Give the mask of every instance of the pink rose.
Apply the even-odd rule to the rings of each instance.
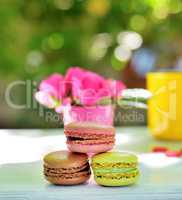
[[[65,78],[61,75],[56,73],[54,74],[53,74],[46,79],[41,82],[39,88],[40,91],[45,91],[47,92],[56,99],[60,99],[61,100],[66,94],[66,89],[64,79]]]
[[[101,90],[100,89],[105,87],[106,86],[106,82],[104,78],[97,74],[93,72],[88,72],[90,71],[86,72],[82,78],[82,85],[84,89],[88,89],[92,88],[96,90],[97,91]]]
[[[110,97],[111,95],[108,85],[107,81],[101,76],[93,72],[87,71],[88,70],[83,70],[77,67],[75,68],[70,68],[70,69],[66,75],[66,76],[65,80],[70,81],[71,85],[71,89],[73,97],[76,101],[79,101],[82,105],[91,106],[97,104],[97,102],[101,99],[106,97]]]
[[[36,100],[41,104],[49,108],[54,108],[58,112],[62,112],[63,107],[70,105],[74,103],[80,104],[86,106],[93,106],[93,105],[106,103],[107,105],[113,99],[115,99],[121,94],[122,90],[126,88],[125,86],[121,81],[109,80],[104,79],[103,77],[93,72],[76,67],[72,67],[66,72],[65,78],[61,75],[56,73],[51,75],[40,83],[39,90],[35,95]]]
[[[77,90],[77,87],[80,88],[79,86],[80,82],[79,79],[83,79],[82,78],[84,75],[86,71],[87,70],[82,69],[78,67],[73,67],[69,68],[65,76],[65,81],[67,85],[67,87],[69,91],[72,95],[74,98],[76,94],[73,93]]]
[[[87,70],[82,69],[78,67],[72,67],[70,68],[69,68],[65,76],[65,81],[70,82],[72,82],[75,78],[78,79],[84,75],[86,71]]]

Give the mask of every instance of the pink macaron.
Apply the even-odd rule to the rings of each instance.
[[[112,149],[115,143],[115,129],[113,126],[103,125],[91,122],[73,122],[65,126],[64,131],[65,134],[67,138],[67,145],[69,150],[73,152],[88,153],[97,153],[104,152],[108,151]]]

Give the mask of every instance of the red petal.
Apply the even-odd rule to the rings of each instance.
[[[152,151],[152,152],[159,153],[164,153],[168,151],[168,148],[167,147],[163,147],[157,146],[158,147],[154,147]]]
[[[166,154],[165,152],[166,156],[171,157],[181,157],[182,155],[182,151],[181,150],[179,151],[167,151]]]

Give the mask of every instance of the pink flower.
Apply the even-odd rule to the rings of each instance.
[[[126,88],[125,86],[121,81],[109,80],[104,79],[103,77],[93,72],[76,67],[71,67],[67,72],[65,78],[61,75],[56,73],[51,75],[40,83],[39,90],[35,95],[36,100],[41,104],[49,108],[54,108],[58,112],[62,112],[66,106],[71,106],[72,103],[80,104],[84,106],[92,106],[98,104],[106,104],[111,103],[111,100],[116,98],[121,94],[122,90]]]
[[[74,93],[79,87],[80,82],[79,79],[83,79],[82,78],[84,75],[86,71],[87,70],[82,69],[78,67],[70,67],[65,76],[65,81],[67,85],[67,87],[69,91],[72,95],[73,96],[77,95],[75,94]]]
[[[56,107],[58,102],[47,92],[45,91],[39,91],[35,93],[35,98],[40,104],[45,106],[46,107],[52,109],[50,108],[54,108]]]
[[[88,89],[92,88],[97,91],[98,91],[106,86],[106,82],[104,78],[97,74],[93,72],[86,72],[82,78],[82,85],[84,89]]]
[[[46,79],[41,82],[39,88],[40,91],[45,91],[55,98],[56,99],[61,100],[66,94],[66,89],[64,79],[65,78],[61,75],[56,73],[54,74],[53,74]]]
[[[93,72],[87,71],[88,70],[83,70],[77,67],[75,68],[70,68],[70,69],[66,75],[66,76],[65,80],[70,81],[71,85],[71,89],[74,100],[77,102],[79,101],[82,105],[91,106],[97,104],[100,99],[107,97],[111,97],[110,89],[109,89],[107,81],[101,76]]]
[[[58,113],[62,113],[66,110],[64,109],[69,109],[71,106],[71,100],[68,96],[67,98],[64,98],[62,102],[62,104],[58,105],[55,109],[56,112]]]
[[[44,80],[40,83],[39,90],[35,95],[36,100],[41,104],[49,108],[54,108],[62,103],[63,100],[66,95],[67,91],[64,81],[64,77],[62,75],[58,74],[55,73]]]
[[[117,80],[108,80],[109,87],[111,92],[111,96],[114,98],[117,98],[120,94],[121,96],[121,92],[126,88],[125,84],[121,81]]]
[[[70,67],[65,76],[65,81],[70,82],[71,82],[76,78],[77,79],[81,78],[85,73],[87,71],[78,67]]]

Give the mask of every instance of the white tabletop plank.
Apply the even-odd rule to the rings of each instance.
[[[172,142],[160,142],[153,139],[145,127],[135,127],[131,128],[118,128],[117,131],[116,145],[115,150],[126,151],[131,151],[139,155],[141,176],[138,183],[129,187],[102,187],[97,185],[92,178],[87,184],[75,186],[53,186],[46,182],[42,174],[42,165],[41,158],[48,152],[61,149],[66,149],[65,140],[62,129],[52,130],[1,130],[0,133],[1,137],[0,144],[0,199],[17,199],[21,200],[38,199],[67,199],[71,200],[84,199],[104,200],[111,199],[118,200],[123,199],[127,200],[136,199],[158,200],[167,199],[182,199],[182,160],[178,158],[169,158],[162,154],[155,154],[151,153],[151,150],[154,146],[159,145],[165,146],[176,149],[181,148],[182,144],[181,142],[176,143]]]

